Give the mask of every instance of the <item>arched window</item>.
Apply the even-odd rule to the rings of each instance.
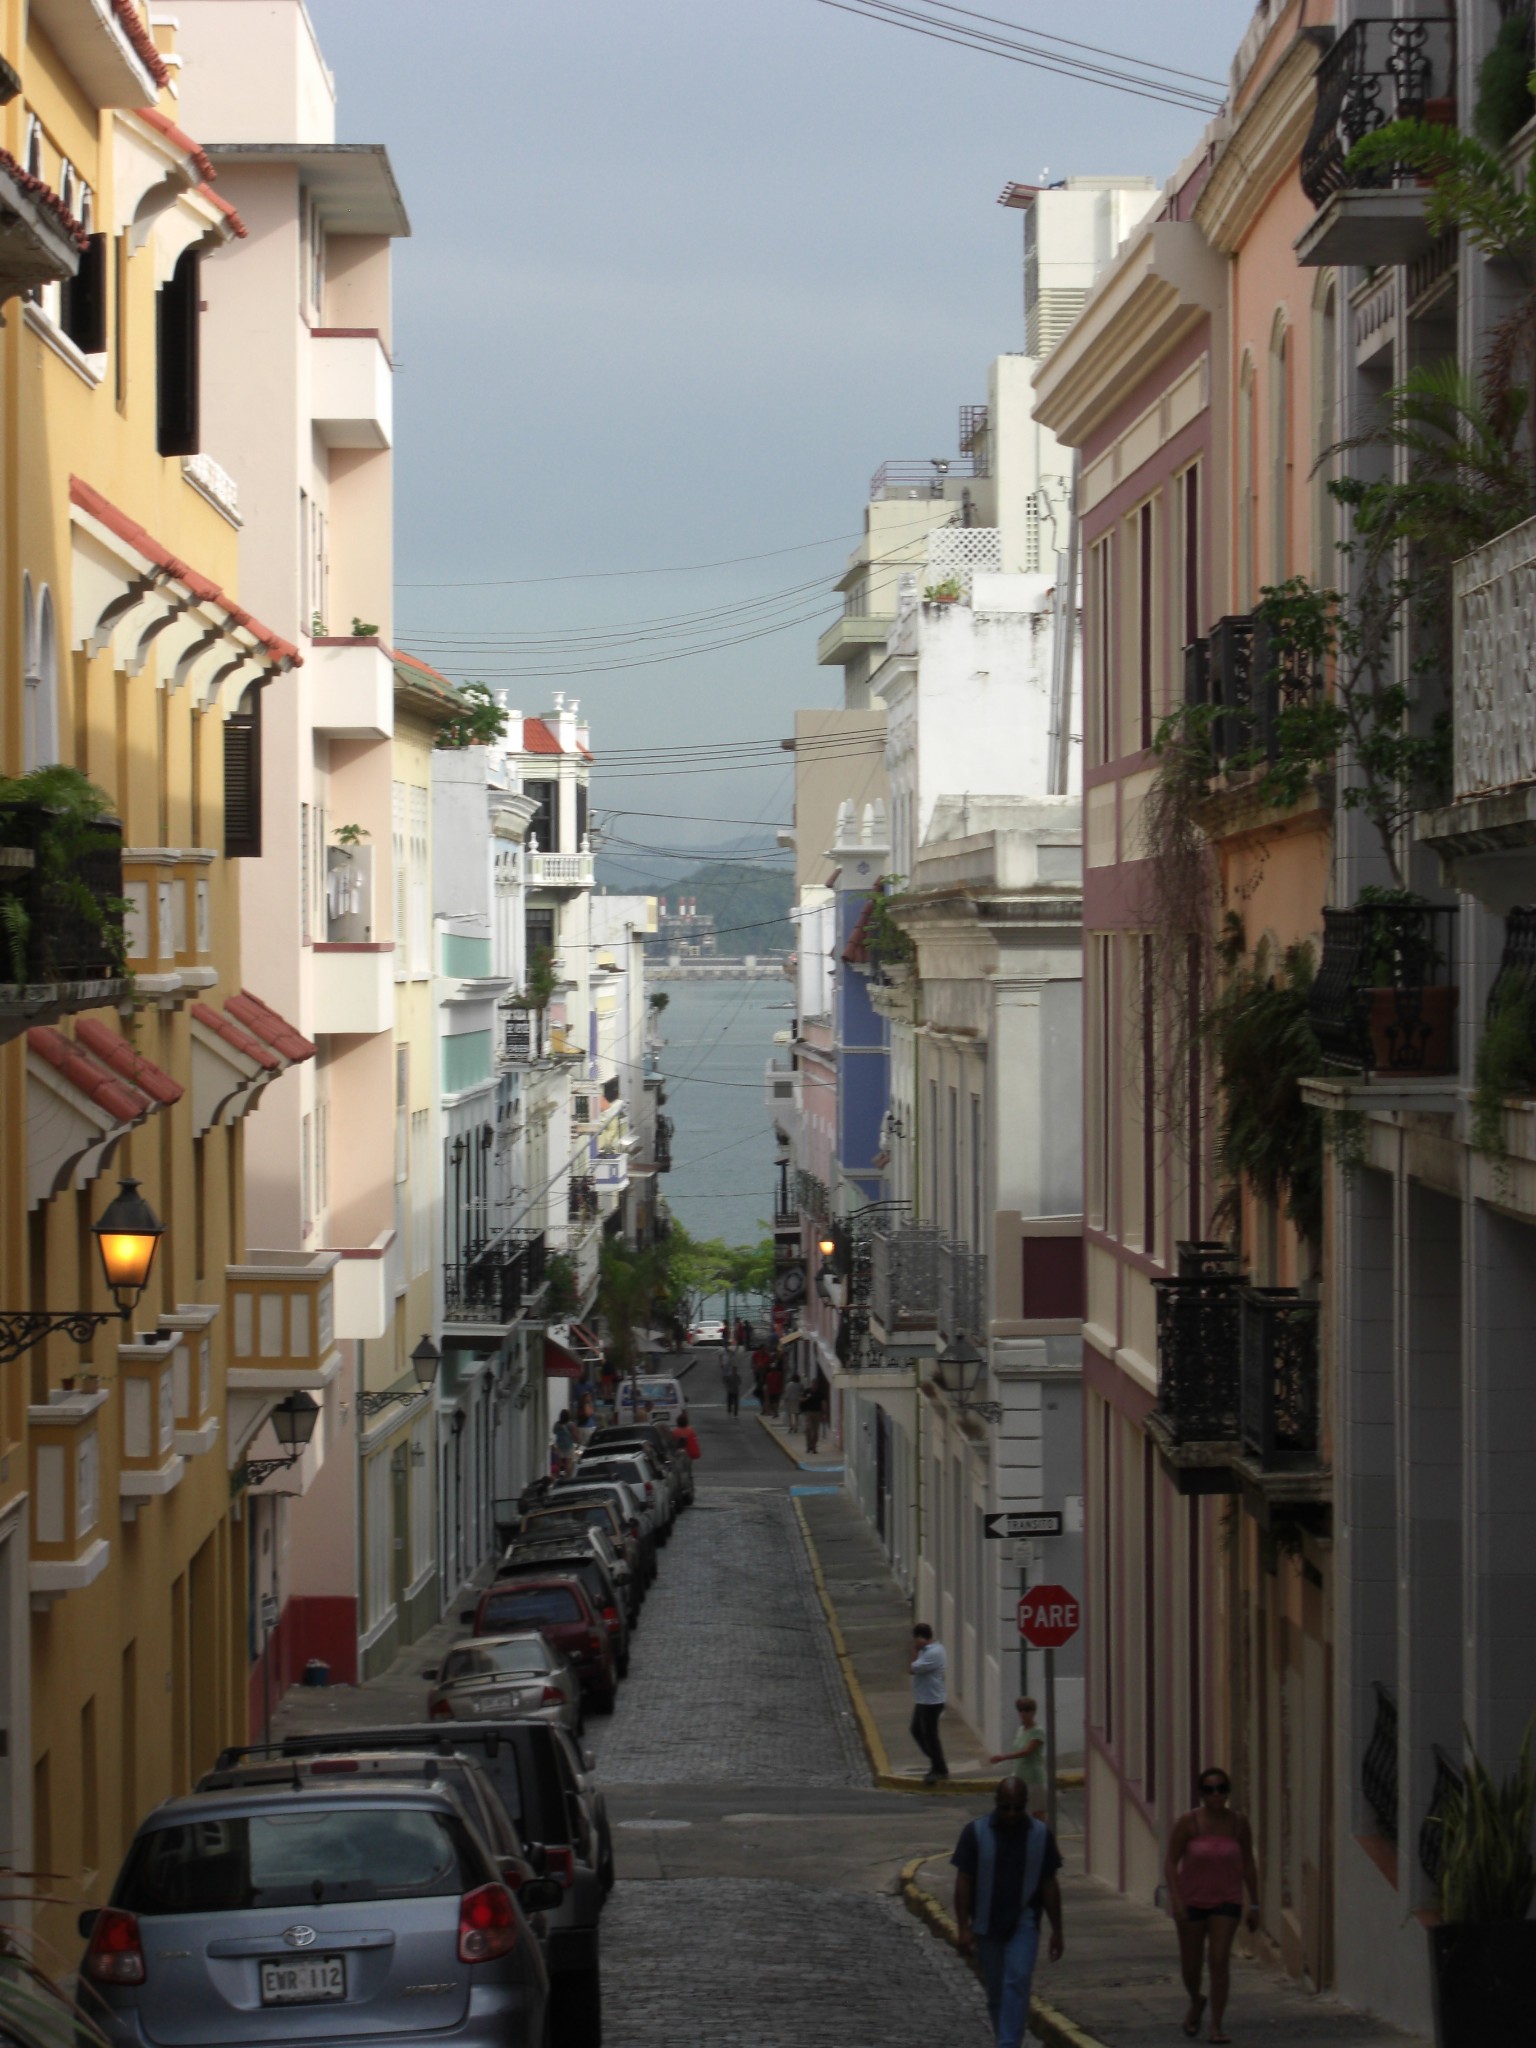
[[[23,765],[26,772],[58,760],[58,696],[55,612],[50,589],[44,584],[35,601],[29,577],[23,578],[24,695],[23,718]]]
[[[1245,352],[1239,374],[1236,461],[1237,472],[1236,601],[1240,612],[1250,611],[1256,598],[1254,497],[1255,493],[1256,369],[1251,353]]]
[[[25,152],[25,166],[29,175],[38,178],[43,177],[43,154],[42,131],[36,116],[30,116],[28,125]]]
[[[1290,390],[1291,352],[1284,310],[1276,313],[1270,340],[1269,473],[1269,582],[1278,584],[1286,578],[1291,568],[1291,507]]]
[[[1330,272],[1319,277],[1314,298],[1314,330],[1313,367],[1316,444],[1314,451],[1314,506],[1316,573],[1320,584],[1331,587],[1338,575],[1336,505],[1328,486],[1338,472],[1338,457],[1332,453],[1340,437],[1336,283]]]

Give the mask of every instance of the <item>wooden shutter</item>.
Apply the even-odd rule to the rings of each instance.
[[[160,289],[157,300],[158,449],[162,456],[194,455],[199,449],[199,258],[196,250],[187,250],[180,258],[170,281]]]
[[[261,772],[261,728],[259,692],[252,695],[252,710],[233,713],[224,725],[224,850],[227,858],[259,858],[262,851]]]
[[[91,236],[75,277],[64,282],[61,289],[61,325],[68,338],[85,354],[103,353],[107,347],[107,235],[98,233]]]

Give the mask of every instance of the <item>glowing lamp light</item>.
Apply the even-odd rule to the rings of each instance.
[[[831,1258],[836,1252],[836,1240],[830,1233],[818,1238],[818,1249],[823,1258]]]
[[[93,1227],[106,1280],[125,1321],[137,1305],[149,1279],[164,1227],[139,1192],[139,1181],[129,1178],[120,1181],[120,1190]]]

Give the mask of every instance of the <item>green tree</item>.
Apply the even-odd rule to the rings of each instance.
[[[435,744],[440,749],[457,750],[490,744],[505,734],[508,722],[507,714],[486,686],[476,681],[462,685],[459,694],[465,705],[464,711],[440,729]]]
[[[643,1340],[657,1314],[668,1303],[669,1277],[661,1246],[634,1250],[618,1241],[606,1241],[601,1248],[597,1306],[607,1329],[611,1361],[621,1376],[633,1376],[639,1367]]]

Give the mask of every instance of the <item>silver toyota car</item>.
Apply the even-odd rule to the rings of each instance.
[[[440,1667],[426,1667],[421,1675],[434,1683],[427,1699],[429,1719],[537,1718],[580,1734],[583,1728],[583,1704],[579,1678],[569,1661],[536,1631],[473,1638],[448,1649]]]
[[[558,1903],[557,1882],[535,1878],[517,1897],[454,1794],[441,1783],[347,1782],[295,1773],[289,1785],[192,1794],[166,1801],[141,1822],[107,1906],[80,1915],[87,1946],[80,1971],[85,2002],[118,2048],[212,2048],[234,2042],[271,2048],[394,2048],[418,2034],[457,2048],[543,2048],[548,1990],[545,1964],[525,1916]]]

